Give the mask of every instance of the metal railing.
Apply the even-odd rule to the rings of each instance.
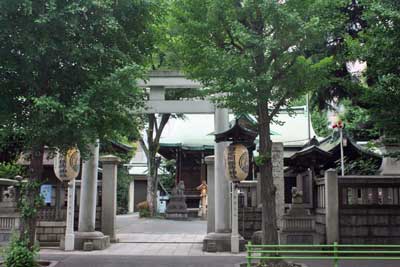
[[[254,245],[249,242],[246,246],[247,253],[246,257],[247,263],[247,267],[252,267],[252,260],[333,260],[334,267],[339,267],[339,260],[400,260],[400,245],[343,245],[335,243],[331,245]]]

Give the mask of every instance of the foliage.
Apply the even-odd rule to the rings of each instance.
[[[377,172],[380,166],[381,162],[381,160],[373,158],[358,158],[360,159],[352,160],[353,161],[346,160],[345,165],[345,174],[348,175],[375,175]],[[337,168],[340,169],[340,164],[338,164]]]
[[[172,159],[173,160],[165,160],[161,165],[161,169],[167,174],[162,174],[158,176],[160,177],[159,181],[169,193],[173,188],[175,186],[176,170],[176,160]]]
[[[26,172],[25,167],[24,167],[13,162],[8,162],[10,163],[4,162],[0,162],[0,178],[14,179],[16,175],[17,176],[21,176],[23,177]]]
[[[180,52],[180,56],[185,64],[185,70],[191,77],[200,81],[207,87],[219,106],[227,107],[238,113],[254,114],[258,120],[260,140],[259,151],[261,162],[259,167],[261,179],[263,223],[263,243],[276,244],[278,241],[275,202],[275,189],[272,179],[272,167],[271,156],[272,143],[270,135],[270,125],[281,108],[292,106],[294,102],[308,91],[329,82],[325,77],[335,66],[333,58],[317,51],[314,47],[324,47],[329,31],[335,27],[321,20],[322,14],[328,10],[330,14],[339,10],[337,6],[342,1],[320,1],[316,0],[306,1],[273,1],[269,0],[253,1],[213,0],[175,0],[173,6],[174,22],[171,27],[175,32],[175,44]]]
[[[0,67],[0,86],[2,93],[0,100],[0,143],[4,144],[12,136],[17,136],[19,145],[30,152],[29,179],[33,182],[43,179],[43,155],[45,146],[52,150],[57,148],[63,151],[77,145],[84,157],[88,156],[88,145],[98,139],[104,140],[116,138],[125,132],[130,132],[138,126],[137,113],[143,106],[144,95],[142,90],[136,86],[136,80],[142,76],[143,68],[147,63],[153,47],[153,30],[151,26],[157,16],[158,6],[151,1],[136,0],[72,1],[50,0],[0,0],[0,56],[2,60]],[[22,221],[22,233],[29,232],[29,246],[32,247],[37,217],[33,214]],[[26,203],[32,212],[36,210],[36,198],[38,189],[26,192]]]
[[[332,131],[329,127],[329,122],[327,116],[327,111],[318,111],[317,109],[313,109],[311,115],[311,117],[312,125],[315,131],[318,136],[325,137],[329,136],[332,132]]]
[[[117,213],[120,214],[125,214],[128,212],[129,190],[130,183],[132,182],[133,177],[129,175],[127,168],[119,165],[118,169],[117,192]]]
[[[37,195],[35,194],[33,199],[31,199],[27,196],[32,192],[38,192],[41,185],[41,181],[26,181],[20,182],[19,186],[21,191],[20,192],[21,196],[18,202],[18,208],[23,219],[31,218],[35,217],[40,207],[42,207],[44,203],[42,195],[38,194]],[[24,233],[22,234],[26,234],[28,233]]]
[[[6,250],[6,253],[4,259],[4,267],[34,267],[39,266],[37,262],[39,249],[36,246],[34,250],[29,250],[27,245],[27,241],[21,240],[14,236],[9,246]]]
[[[143,97],[140,90],[135,85],[135,79],[141,75],[141,64],[145,64],[147,55],[151,53],[152,32],[149,25],[156,15],[156,5],[147,1],[66,1],[49,0],[31,1],[19,0],[15,1],[4,0],[0,2],[0,53],[2,60],[0,71],[0,85],[2,89],[0,125],[1,136],[9,136],[17,133],[25,148],[42,143],[50,147],[66,148],[77,145],[85,153],[87,144],[100,137],[112,138],[120,132],[136,127],[137,123],[133,111],[139,108]]]
[[[394,0],[381,1],[375,0],[365,0],[359,2],[364,6],[363,18],[368,26],[364,28],[357,40],[347,39],[347,44],[350,49],[349,57],[367,62],[367,68],[364,74],[366,82],[363,84],[365,92],[361,99],[363,101],[371,120],[378,130],[381,130],[384,135],[400,140],[400,121],[397,119],[400,114],[400,108],[398,104],[400,100],[400,79],[397,62],[400,60],[400,54],[398,48],[398,43],[400,39],[400,5],[398,1]]]
[[[139,216],[142,217],[149,217],[151,216],[149,206],[147,202],[148,201],[144,201],[139,203],[138,202],[137,207],[139,211]]]
[[[373,121],[371,120],[371,116],[368,110],[358,106],[352,104],[352,102],[346,99],[340,102],[344,105],[344,114],[340,117],[344,123],[346,131],[350,136],[356,140],[368,140],[375,139],[379,137],[379,132],[376,128]]]

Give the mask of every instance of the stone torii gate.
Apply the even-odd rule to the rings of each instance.
[[[150,89],[149,96],[149,100],[146,104],[146,110],[143,112],[148,114],[155,113],[174,113],[197,114],[214,114],[214,133],[227,131],[229,127],[229,114],[228,109],[218,108],[211,102],[207,100],[165,100],[165,90],[182,88],[187,89],[197,89],[202,87],[201,83],[188,79],[179,72],[171,71],[155,71],[150,74],[147,82],[143,81],[139,82],[139,86]],[[228,142],[214,143],[215,164],[214,165],[214,180],[208,181],[209,193],[213,192],[209,197],[209,205],[215,205],[209,208],[207,218],[208,222],[207,227],[214,230],[216,232],[210,232],[205,238],[206,242],[211,242],[215,243],[217,247],[224,247],[226,251],[230,251],[231,235],[230,192],[230,184],[228,180],[225,176],[225,171],[223,163],[224,150],[229,144]]]
[[[149,100],[146,104],[146,109],[142,112],[147,114],[160,113],[214,114],[215,132],[225,132],[229,127],[228,109],[218,108],[211,102],[207,100],[165,100],[165,90],[172,89],[195,89],[203,87],[200,83],[186,78],[181,73],[174,71],[155,71],[150,73],[148,81],[139,81],[138,85],[143,88],[149,89]],[[102,249],[108,246],[110,238],[102,233],[95,231],[95,221],[97,186],[97,171],[99,156],[99,145],[92,145],[91,150],[93,157],[83,163],[81,192],[79,220],[79,228],[77,233],[75,233],[75,243],[84,246],[83,242],[87,242],[93,245],[93,249]],[[230,208],[230,185],[228,179],[226,179],[223,163],[223,153],[229,142],[223,142],[221,143],[215,143],[215,177],[213,181],[209,181],[209,190],[215,194],[209,196],[210,200],[213,199],[214,207],[210,207],[208,217],[208,227],[216,231],[207,235],[206,239],[221,243],[230,251],[231,233]],[[115,209],[113,215],[115,219]]]

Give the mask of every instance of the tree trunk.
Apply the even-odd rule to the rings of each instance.
[[[149,154],[150,154],[148,160],[148,166],[147,185],[147,195],[146,199],[149,207],[150,215],[151,216],[155,216],[156,214],[157,202],[157,183],[155,175],[156,162],[155,161],[155,154],[152,148],[148,148],[150,149]]]
[[[262,244],[278,244],[278,232],[276,212],[276,204],[275,199],[276,189],[273,182],[272,169],[272,142],[270,136],[270,119],[268,113],[268,108],[267,101],[259,104],[258,110],[259,116],[260,151],[259,152],[263,163],[259,166],[260,174],[260,182],[262,201],[261,199],[262,207]]]
[[[23,186],[25,186],[24,192],[24,197],[26,201],[21,203],[22,206],[21,215],[20,240],[26,240],[28,243],[28,247],[31,251],[33,248],[35,243],[35,239],[37,218],[37,212],[40,207],[41,203],[40,194],[40,181],[42,180],[43,170],[44,145],[39,146],[35,146],[32,148],[30,161],[29,172],[29,182]]]

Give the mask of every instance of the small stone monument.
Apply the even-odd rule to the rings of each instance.
[[[180,181],[173,189],[166,210],[166,218],[168,219],[183,220],[187,220],[188,216],[188,212],[186,202],[185,203],[186,198],[184,194],[184,188],[185,190],[184,182]]]
[[[280,240],[281,244],[319,244],[318,236],[315,229],[315,217],[311,215],[309,209],[306,209],[303,204],[303,193],[294,186],[292,189],[292,202],[291,206],[289,210],[282,218],[283,226],[279,233],[280,235]]]

